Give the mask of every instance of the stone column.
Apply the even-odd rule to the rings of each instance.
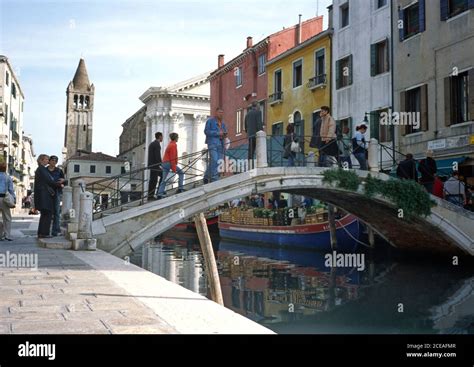
[[[369,170],[374,172],[378,172],[380,171],[379,162],[379,145],[377,139],[373,138],[370,141],[368,149],[368,162]]]
[[[73,250],[96,250],[96,240],[92,238],[92,231],[93,209],[93,194],[89,192],[82,192],[80,195],[80,205],[79,214],[78,229],[77,238],[73,240]]]
[[[257,168],[263,168],[268,167],[267,154],[267,148],[266,133],[263,131],[258,131],[256,134],[256,152]]]
[[[82,191],[82,187],[85,187],[85,181],[81,179],[75,179],[72,184],[72,210],[70,210],[70,222],[68,225],[67,230],[68,238],[72,240],[77,239],[78,225],[78,221],[80,209],[80,195]]]

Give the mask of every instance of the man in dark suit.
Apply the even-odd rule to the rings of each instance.
[[[247,114],[245,118],[245,130],[247,134],[249,141],[248,154],[249,164],[249,168],[252,169],[253,167],[253,162],[255,153],[256,143],[256,133],[263,129],[262,115],[260,111],[258,101],[253,101],[251,110]]]
[[[54,206],[54,198],[57,189],[62,187],[64,183],[64,178],[55,181],[46,168],[49,162],[49,156],[45,154],[40,154],[37,160],[38,164],[38,167],[35,172],[34,189],[34,202],[35,208],[41,212],[38,229],[38,238],[48,238],[52,237],[50,234],[50,230]]]
[[[161,152],[161,144],[163,137],[161,132],[156,132],[154,141],[150,143],[148,150],[148,166],[150,169],[150,174],[148,194],[148,199],[152,201],[155,197],[155,193],[159,176],[160,179],[158,185],[161,183],[162,177],[162,170],[161,165],[162,161]]]
[[[397,168],[397,176],[402,179],[406,179],[413,180],[417,182],[418,182],[418,174],[416,166],[416,162],[413,158],[412,154],[408,153],[405,160],[400,162]]]

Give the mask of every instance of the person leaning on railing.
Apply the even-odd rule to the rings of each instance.
[[[459,178],[459,171],[453,171],[452,176],[445,182],[444,187],[444,195],[446,200],[454,204],[462,207],[467,204],[466,195],[466,191],[465,184]]]
[[[359,170],[368,170],[367,159],[367,152],[368,146],[365,140],[365,134],[367,130],[367,125],[363,124],[357,126],[355,135],[353,139],[353,153],[355,157],[359,163]]]

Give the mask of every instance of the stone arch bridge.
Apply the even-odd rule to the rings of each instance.
[[[443,200],[431,197],[438,202],[428,218],[416,218],[411,221],[406,221],[398,218],[396,209],[392,203],[380,198],[366,198],[362,192],[351,192],[323,182],[323,172],[329,168],[309,167],[273,167],[271,168],[258,168],[236,175],[157,201],[153,201],[116,213],[106,212],[92,222],[92,233],[98,242],[98,247],[121,257],[126,255],[141,245],[188,218],[236,198],[278,190],[290,193],[304,195],[327,202],[354,214],[395,247],[405,249],[457,254],[466,253],[474,256],[474,214],[452,205]],[[371,176],[384,180],[390,179],[387,175],[370,171]],[[365,179],[370,172],[354,170],[360,178]]]

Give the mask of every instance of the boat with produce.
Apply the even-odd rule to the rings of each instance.
[[[327,208],[322,204],[305,208],[289,208],[272,210],[270,209],[241,207],[224,210],[219,217],[219,233],[222,238],[229,240],[247,243],[257,243],[262,245],[323,251],[331,250],[329,221]],[[359,236],[359,220],[351,214],[339,211],[336,215],[337,250],[350,252],[356,249]]]

